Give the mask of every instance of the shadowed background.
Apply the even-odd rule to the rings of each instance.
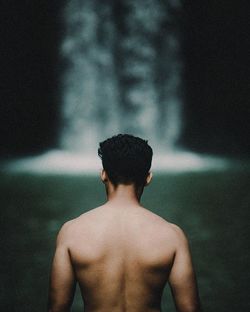
[[[182,227],[190,238],[204,311],[249,311],[248,292],[250,254],[247,249],[249,238],[249,188],[250,184],[249,163],[250,147],[248,137],[250,124],[249,89],[248,11],[248,3],[205,1],[126,1],[83,1],[27,1],[23,2],[5,1],[1,6],[1,60],[0,147],[1,159],[14,161],[21,157],[41,154],[52,149],[75,152],[83,156],[94,151],[99,140],[116,132],[131,132],[149,139],[155,150],[159,150],[166,156],[169,152],[186,150],[205,155],[212,154],[230,160],[230,164],[221,168],[204,168],[173,172],[156,173],[152,185],[146,189],[143,203],[148,208]],[[1,260],[1,311],[44,311],[46,306],[49,269],[56,234],[63,222],[104,202],[104,192],[96,174],[60,174],[44,172],[9,171],[2,165],[0,174],[1,206],[1,244],[4,255]],[[163,297],[163,311],[175,311],[168,291]],[[74,304],[73,311],[82,311],[79,293]]]

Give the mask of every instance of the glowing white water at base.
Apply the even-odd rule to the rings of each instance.
[[[29,157],[10,162],[5,165],[4,169],[11,172],[24,172],[42,174],[72,174],[87,175],[89,174],[98,175],[102,168],[101,161],[98,156],[88,155],[84,156],[80,154],[72,153],[59,150],[53,150],[39,156],[33,157]],[[229,162],[225,159],[209,156],[202,156],[189,152],[182,151],[184,152],[174,152],[166,154],[157,154],[153,156],[152,171],[158,173],[169,173],[167,172],[179,173],[193,171],[218,170],[224,169],[229,166]]]

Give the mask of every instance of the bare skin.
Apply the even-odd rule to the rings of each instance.
[[[139,202],[143,190],[135,190],[134,185],[119,185],[115,188],[109,180],[104,170],[101,177],[106,187],[108,198],[107,203],[86,213],[75,219],[64,224],[58,235],[55,254],[52,266],[49,299],[49,312],[69,312],[72,303],[77,281],[81,290],[86,312],[157,312],[161,311],[161,297],[165,284],[169,282],[178,312],[201,312],[200,308],[195,276],[187,240],[181,229],[142,207]],[[151,175],[147,177],[146,185],[151,181]]]

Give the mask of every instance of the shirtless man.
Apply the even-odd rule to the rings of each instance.
[[[126,134],[115,136],[101,143],[98,152],[102,160],[103,168],[101,175],[101,179],[105,185],[107,196],[107,203],[84,214],[79,217],[64,224],[58,235],[55,254],[52,266],[48,308],[48,312],[69,312],[72,304],[76,283],[79,283],[84,304],[84,311],[89,312],[161,312],[161,299],[164,286],[168,281],[171,288],[177,311],[182,312],[201,312],[193,266],[187,240],[181,229],[142,207],[139,203],[144,187],[150,183],[152,176],[150,171],[152,156],[152,150],[145,140]]]

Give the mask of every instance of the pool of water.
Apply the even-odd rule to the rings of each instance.
[[[189,237],[204,311],[211,312],[237,312],[250,311],[250,303],[248,298],[250,289],[250,253],[249,249],[250,231],[250,170],[243,167],[238,169],[211,170],[195,172],[156,174],[151,185],[145,189],[143,203],[148,209],[181,226]],[[105,201],[105,193],[102,184],[97,176],[45,174],[12,173],[2,172],[0,176],[1,236],[1,278],[0,311],[37,312],[46,310],[49,272],[56,234],[63,223],[67,220],[95,207]],[[167,287],[162,302],[163,311],[175,312],[169,289]],[[72,311],[83,311],[83,307],[79,293],[77,292]]]

